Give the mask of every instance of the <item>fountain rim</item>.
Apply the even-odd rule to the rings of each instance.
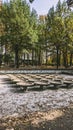
[[[73,75],[73,70],[71,69],[31,69],[33,70],[27,69],[29,70],[23,69],[25,70],[0,70],[0,74],[19,74],[19,73],[23,74],[21,73],[26,74],[66,74]]]

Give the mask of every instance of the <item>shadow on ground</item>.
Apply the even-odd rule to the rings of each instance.
[[[26,115],[21,116],[19,117],[15,116],[5,117],[0,119],[0,130],[73,130],[73,106],[71,105],[70,107],[66,108],[59,109],[53,110],[46,112],[38,112]]]

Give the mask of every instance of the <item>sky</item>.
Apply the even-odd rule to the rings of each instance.
[[[57,6],[56,5],[58,1],[59,0],[34,0],[32,4],[28,2],[30,1],[29,0],[25,0],[30,4],[31,9],[34,8],[37,12],[38,15],[43,15],[47,14],[49,9],[53,6]],[[61,0],[61,2],[65,1],[63,0]],[[5,1],[7,0],[2,0]],[[10,0],[8,0],[8,1],[9,1]],[[65,0],[66,1],[68,0]]]
[[[48,13],[48,11],[53,5],[56,6],[56,5],[58,1],[59,0],[34,0],[34,1],[31,5],[30,3],[31,8],[34,8],[37,12],[38,15],[42,15],[40,14],[44,15]],[[60,1],[63,2],[63,0]],[[26,1],[28,2],[29,0]]]

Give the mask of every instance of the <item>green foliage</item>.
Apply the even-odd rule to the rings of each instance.
[[[46,61],[46,65],[51,63],[56,64],[57,64],[57,69],[59,65],[63,65],[66,67],[72,63],[73,45],[73,13],[70,9],[69,10],[65,1],[62,4],[60,0],[59,0],[56,6],[56,8],[53,7],[49,9],[47,16],[39,16],[39,19],[37,13],[33,8],[31,12],[30,10],[30,6],[27,4],[26,0],[11,0],[11,1],[3,3],[2,8],[2,9],[0,12],[0,26],[2,26],[2,29],[0,33],[0,44],[1,46],[5,46],[5,51],[4,62],[9,62],[10,58],[8,54],[12,55],[14,59],[15,56],[15,66],[18,67],[19,67],[19,59],[21,59],[21,56],[27,53],[30,55],[31,52],[32,54],[32,62],[37,61],[38,63],[36,64],[40,65],[44,62],[42,61]],[[29,57],[28,55],[28,60],[29,62]],[[3,61],[3,58],[0,59],[2,59],[1,62]],[[34,0],[30,1],[31,2]]]
[[[4,3],[2,9],[1,14],[2,14],[1,18],[2,16],[2,21],[4,25],[5,29],[4,32],[5,30],[5,34],[3,38],[4,40],[5,38],[5,44],[7,44],[12,50],[13,51],[15,52],[15,55],[17,55],[16,61],[17,59],[18,61],[18,57],[20,51],[21,52],[25,47],[27,50],[28,46],[29,46],[36,42],[37,42],[38,37],[37,36],[37,32],[35,28],[34,30],[34,25],[36,28],[36,23],[35,19],[36,17],[34,12],[30,12],[30,8],[28,4],[27,5],[26,1],[20,0],[16,0],[14,1],[15,0],[11,1],[8,3]],[[17,52],[18,54],[16,54]],[[34,21],[31,21],[32,20]],[[30,24],[31,23],[33,24]]]
[[[59,0],[57,4],[56,9],[54,9],[54,7],[51,8],[48,13],[47,18],[48,16],[47,20],[48,36],[48,37],[51,47],[54,46],[55,49],[57,54],[56,53],[57,57],[57,62],[56,60],[57,64],[57,69],[60,63],[60,60],[59,60],[61,56],[60,54],[59,56],[59,52],[62,52],[62,49],[66,55],[65,55],[64,59],[66,60],[65,62],[67,62],[67,55],[67,54],[69,50],[68,46],[71,45],[73,39],[73,35],[72,31],[73,29],[71,28],[72,24],[72,21],[73,19],[71,15],[71,12],[66,5],[66,4],[64,1],[62,4],[60,0]]]

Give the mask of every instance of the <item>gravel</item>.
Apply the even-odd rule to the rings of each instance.
[[[63,89],[51,90],[37,91],[33,91],[19,92],[15,92],[16,88],[11,88],[9,84],[5,84],[5,81],[4,83],[3,78],[7,78],[7,75],[0,75],[0,118],[12,115],[20,115],[27,114],[32,112],[45,111],[51,110],[53,107],[53,109],[66,107],[73,103],[73,88],[71,89]],[[66,77],[70,77],[72,76],[68,76]]]

